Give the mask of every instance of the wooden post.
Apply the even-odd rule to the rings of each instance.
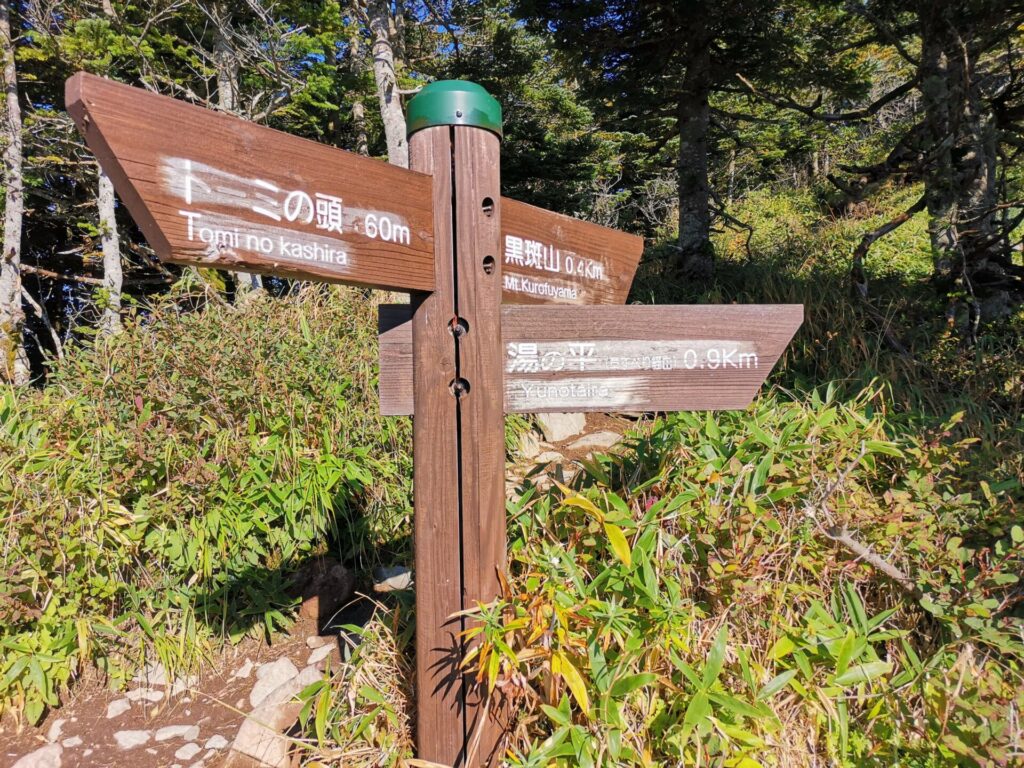
[[[465,83],[438,83],[425,89],[409,106],[411,168],[433,175],[435,291],[414,297],[413,331],[414,365],[414,477],[417,655],[417,741],[419,758],[447,765],[472,766],[491,763],[499,733],[486,718],[486,699],[459,666],[466,650],[459,634],[465,629],[466,621],[451,615],[499,596],[498,569],[505,565],[503,384],[500,328],[501,274],[499,254],[500,227],[499,114],[497,128],[485,118],[466,124],[483,98],[485,109],[498,106],[480,87]]]

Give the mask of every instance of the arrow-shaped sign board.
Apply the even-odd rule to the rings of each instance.
[[[503,306],[501,320],[504,363],[504,401],[506,413],[577,411],[667,411],[740,409],[749,404],[803,320],[803,305],[741,305],[651,306],[632,305],[611,307]],[[380,408],[384,415],[408,415],[413,413],[413,355],[409,305],[384,305],[380,311]]]
[[[407,291],[434,290],[434,243],[431,182],[428,176],[85,73],[78,73],[66,82],[66,103],[75,122],[159,258],[172,262]],[[624,303],[642,250],[641,238],[502,198],[503,252],[493,255],[504,263],[504,299],[510,303]]]

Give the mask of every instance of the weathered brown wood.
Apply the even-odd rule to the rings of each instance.
[[[457,403],[449,388],[456,375],[455,340],[448,325],[455,312],[454,299],[451,132],[447,126],[426,128],[413,135],[409,142],[411,168],[432,174],[435,292],[413,297],[415,306],[405,305],[405,313],[412,312],[411,332],[406,339],[408,350],[417,349],[411,373],[417,417],[413,420],[414,444],[414,520],[416,627],[416,728],[418,757],[445,765],[455,765],[465,744],[464,689],[460,668],[463,621],[450,618],[462,609],[461,542]]]
[[[431,290],[432,225],[428,179],[417,173],[250,123],[240,119],[80,72],[66,82],[66,107],[157,255],[164,261],[401,290]],[[507,277],[503,297],[507,303],[623,304],[644,246],[640,238],[504,198],[502,241],[494,256],[506,263]],[[317,193],[342,200],[341,232],[316,227],[316,204],[331,204]],[[286,199],[296,220],[289,221],[284,210]],[[279,220],[253,210],[253,206],[279,216]],[[199,239],[204,229],[210,232],[209,243]],[[247,247],[270,243],[270,249]]]
[[[623,304],[626,300],[643,248],[643,238],[552,212],[509,199],[502,199],[501,255],[505,303],[602,305],[607,304]]]
[[[653,410],[658,411],[740,409],[750,403],[802,321],[802,305],[763,305],[544,307],[508,306],[502,307],[502,324],[505,412]],[[381,413],[392,415],[409,414],[412,403],[407,324],[400,324],[401,309],[390,309],[380,344]]]
[[[66,83],[66,105],[88,144],[160,259],[173,262],[409,291],[434,289],[431,182],[428,176],[257,125],[240,119],[80,72]]]
[[[501,328],[502,265],[498,255],[503,208],[500,201],[500,140],[495,134],[476,127],[458,126],[453,127],[456,223],[456,310],[462,330],[456,335],[458,376],[466,388],[458,401],[462,527],[463,610],[496,600],[500,593],[499,570],[504,570],[506,533],[504,499],[505,460]],[[500,729],[489,717],[486,691],[468,674],[466,680],[466,717],[467,749],[464,766],[497,764]]]

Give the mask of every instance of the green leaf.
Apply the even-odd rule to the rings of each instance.
[[[718,634],[707,657],[703,675],[703,686],[705,689],[710,688],[720,675],[724,661],[726,650],[726,645],[728,630],[726,625],[723,625]]]
[[[585,683],[579,672],[566,655],[560,651],[553,653],[551,661],[551,672],[559,675],[564,679],[574,698],[584,714],[589,713],[589,699]]]
[[[621,698],[642,687],[650,684],[656,680],[658,676],[653,673],[646,672],[627,676],[618,680],[612,685],[610,693],[612,697]]]
[[[627,540],[621,528],[610,523],[604,523],[604,529],[608,538],[610,546],[617,558],[629,568],[632,564],[632,557],[630,548]]]
[[[877,661],[863,664],[859,664],[845,673],[836,677],[834,681],[836,685],[845,686],[866,682],[889,673],[892,669],[892,664],[888,662]]]
[[[685,713],[683,722],[684,730],[688,732],[709,714],[710,710],[710,701],[708,695],[703,691],[698,691],[691,699],[688,705]]]
[[[798,670],[792,669],[783,672],[772,679],[759,690],[756,696],[757,701],[770,697],[787,686],[792,679],[798,674]]]
[[[1012,541],[1016,544],[1020,544],[1024,543],[1024,529],[1019,525],[1013,525],[1011,529],[1011,535]]]

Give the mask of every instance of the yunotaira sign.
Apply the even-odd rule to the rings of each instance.
[[[158,256],[171,262],[407,291],[412,304],[382,306],[380,398],[384,414],[413,414],[418,757],[440,764],[464,766],[491,765],[500,760],[504,720],[512,714],[459,665],[466,652],[464,611],[497,598],[505,559],[503,413],[572,410],[666,410],[740,408],[749,403],[802,321],[801,306],[619,306],[625,301],[642,249],[641,239],[500,197],[500,106],[476,84],[450,81],[430,84],[408,104],[411,170],[402,169],[79,72],[67,81],[66,103],[80,130]]]

